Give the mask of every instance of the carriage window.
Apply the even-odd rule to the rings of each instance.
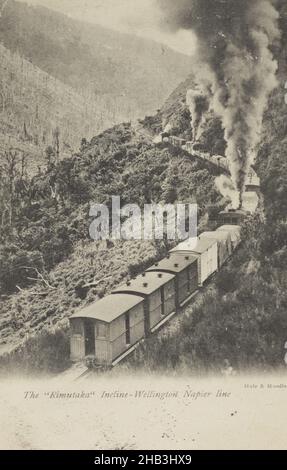
[[[103,323],[98,323],[97,326],[97,337],[100,338],[105,338],[106,336],[106,325]]]

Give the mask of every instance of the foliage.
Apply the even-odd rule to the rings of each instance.
[[[144,203],[195,202],[199,205],[199,223],[204,223],[206,214],[215,215],[223,203],[214,186],[214,177],[203,163],[194,160],[179,149],[153,144],[137,129],[126,123],[111,128],[91,139],[80,128],[79,135],[82,139],[80,151],[69,158],[59,158],[59,147],[73,127],[49,122],[48,138],[44,123],[51,109],[57,114],[57,99],[62,96],[61,106],[66,102],[67,88],[48,77],[46,90],[49,96],[52,88],[55,95],[41,119],[35,102],[26,112],[32,119],[17,124],[17,129],[26,145],[25,158],[31,157],[30,142],[43,141],[47,164],[31,177],[24,170],[21,158],[16,166],[2,165],[0,186],[1,198],[0,255],[1,271],[0,280],[1,300],[0,339],[2,347],[15,346],[15,354],[6,357],[6,361],[38,370],[63,369],[68,363],[68,337],[65,322],[59,331],[55,327],[78,308],[98,299],[119,283],[136,274],[158,258],[166,247],[140,242],[120,242],[113,244],[90,243],[88,231],[90,201],[111,205],[111,195],[120,195],[122,203],[137,203],[142,207]],[[272,96],[264,118],[264,130],[256,167],[262,183],[261,211],[253,219],[247,219],[242,229],[242,246],[222,270],[211,288],[190,306],[179,320],[178,327],[165,334],[151,337],[135,354],[129,366],[168,370],[222,370],[227,361],[235,370],[253,366],[267,368],[282,364],[287,331],[286,228],[287,191],[286,136],[287,108],[284,101],[284,90],[279,87]],[[70,35],[70,21],[41,9],[34,9],[11,1],[11,7],[6,11],[0,35],[5,46],[25,54],[30,51],[33,64],[39,65],[53,76],[74,87],[89,82],[88,77],[96,77],[95,88],[118,94],[127,94],[130,86],[137,90],[130,74],[125,73],[129,83],[119,81],[117,66],[113,56],[108,64],[101,64],[86,46],[88,39],[98,37],[94,30],[87,30],[78,37],[80,26],[74,26],[75,38]],[[19,101],[19,117],[27,104],[18,99],[21,79],[33,90],[35,79],[34,66],[1,48],[2,54],[13,73],[10,82],[6,77],[1,89],[2,118],[10,105],[10,110],[1,124],[5,132],[13,127],[16,105]],[[186,91],[194,82],[190,76],[170,97],[154,117],[146,117],[141,123],[148,131],[156,134],[169,123],[177,135],[191,139],[190,115],[185,102]],[[220,123],[211,113],[207,118],[199,146],[213,153],[224,153],[225,144]],[[146,84],[142,82],[145,92],[133,97],[137,107],[148,94]],[[70,98],[77,109],[82,109],[76,90],[71,90]],[[101,77],[107,77],[107,67],[114,80],[102,84]],[[45,75],[38,71],[39,83],[45,83]],[[40,27],[47,18],[48,33]],[[82,113],[77,111],[76,120],[82,124]],[[170,77],[160,78],[161,83],[171,83]],[[152,81],[152,89],[157,90],[154,77],[149,77]],[[22,22],[17,11],[15,22],[15,8],[21,10]],[[89,89],[89,96],[96,94],[95,89]],[[45,45],[47,53],[39,55]],[[15,153],[7,155],[9,162]],[[91,65],[85,68],[82,60]],[[112,47],[118,50],[112,39]]]
[[[70,364],[70,360],[69,333],[69,329],[67,328],[58,328],[51,331],[44,329],[38,334],[29,338],[26,342],[16,349],[11,355],[3,356],[0,360],[0,369],[3,373],[9,369],[10,371],[15,371],[21,374],[38,374],[44,371],[47,373],[59,373],[66,369]]]
[[[197,371],[210,370],[225,373],[227,363],[235,371],[253,368],[266,370],[270,368],[279,367],[283,364],[287,337],[287,277],[286,273],[287,245],[286,203],[287,199],[286,131],[287,111],[282,89],[278,88],[270,99],[268,110],[265,114],[263,138],[258,153],[256,169],[261,179],[261,208],[255,216],[247,218],[242,228],[242,243],[240,248],[233,256],[229,263],[218,273],[211,294],[203,294],[200,299],[188,308],[178,327],[167,329],[167,332],[151,338],[141,346],[129,363],[129,367],[168,371]]]
[[[165,243],[133,241],[128,242],[92,243],[89,237],[89,226],[92,220],[89,216],[90,202],[105,203],[110,207],[112,195],[121,195],[121,204],[130,203],[144,204],[153,202],[162,203],[182,201],[198,203],[201,217],[211,203],[216,204],[221,198],[214,188],[213,177],[202,164],[186,157],[185,153],[163,146],[157,147],[135,130],[129,122],[107,130],[90,141],[84,141],[80,152],[71,157],[56,162],[51,152],[51,161],[45,170],[32,177],[16,175],[13,203],[13,219],[0,228],[1,245],[0,256],[1,267],[0,286],[2,296],[0,324],[0,342],[5,351],[6,345],[26,343],[27,334],[36,334],[32,342],[27,344],[23,357],[28,360],[28,356],[43,347],[48,355],[46,361],[40,353],[39,360],[31,363],[37,368],[51,368],[54,358],[48,345],[50,337],[57,356],[59,343],[54,341],[52,336],[45,336],[37,339],[42,330],[48,331],[78,308],[98,299],[109,292],[118,283],[137,274],[166,254],[167,247]],[[18,181],[24,182],[19,186]]]

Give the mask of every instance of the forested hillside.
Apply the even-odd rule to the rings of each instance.
[[[202,228],[206,222],[207,211],[210,204],[224,205],[224,201],[214,188],[214,177],[204,165],[189,158],[182,152],[163,146],[157,146],[127,123],[117,126],[94,138],[83,147],[80,153],[56,163],[51,163],[43,173],[36,175],[31,179],[21,175],[20,166],[13,181],[13,201],[9,197],[10,178],[6,177],[2,203],[7,208],[1,229],[1,248],[0,259],[2,267],[0,281],[1,296],[0,339],[2,352],[17,345],[31,335],[45,331],[42,339],[32,339],[29,347],[39,352],[33,354],[38,368],[42,360],[42,367],[58,367],[54,356],[59,354],[58,347],[53,343],[55,336],[50,337],[46,330],[57,328],[57,323],[67,327],[67,318],[76,308],[97,299],[126,277],[140,272],[157,258],[166,252],[167,245],[155,242],[108,242],[96,243],[89,239],[89,209],[91,201],[110,205],[112,195],[120,195],[122,203],[137,203],[142,207],[144,203],[159,202],[197,202],[199,206],[199,220]],[[27,363],[32,367],[35,363],[30,359]],[[20,358],[26,356],[21,349]],[[54,345],[54,350],[49,345],[50,340]],[[67,337],[62,344],[67,345]],[[62,333],[57,333],[63,340]]]
[[[14,0],[4,1],[0,0],[0,57],[1,63],[0,86],[0,150],[20,150],[25,156],[26,171],[33,173],[54,155],[59,159],[66,157],[79,149],[82,139],[88,140],[101,131],[118,123],[135,120],[146,113],[155,111],[177,83],[185,77],[189,68],[188,58],[156,43],[115,32],[96,26],[79,22],[43,7],[34,7]]]
[[[264,117],[263,133],[257,156],[256,170],[261,179],[261,190],[264,203],[264,221],[259,214],[245,222],[243,229],[243,243],[236,254],[219,274],[216,280],[194,305],[189,306],[173,328],[167,328],[162,335],[151,337],[129,362],[128,367],[172,374],[213,372],[227,374],[235,374],[247,369],[266,371],[285,366],[285,359],[287,340],[287,276],[286,272],[287,250],[287,110],[285,85],[287,78],[286,55],[287,5],[282,0],[277,4],[280,12],[281,40],[274,49],[279,65],[277,76],[279,85],[270,98]],[[184,100],[185,93],[192,83],[192,77],[180,85],[158,115],[153,119],[146,119],[145,123],[154,130],[162,117],[171,124],[176,134],[188,137],[188,117]],[[224,150],[223,134],[220,123],[214,117],[208,116],[206,128],[201,139],[201,145],[211,151]]]
[[[25,179],[19,169],[13,182],[14,194],[13,201],[4,197],[7,209],[5,221],[2,225],[1,280],[1,352],[15,348],[15,354],[2,357],[2,364],[18,364],[22,369],[51,370],[67,366],[69,357],[67,319],[75,309],[99,298],[129,276],[139,272],[165,253],[166,246],[152,243],[128,242],[95,243],[90,241],[88,234],[90,219],[88,215],[91,201],[110,203],[110,195],[121,194],[122,203],[133,201],[141,205],[145,202],[198,202],[200,229],[204,229],[209,207],[225,207],[226,201],[217,193],[210,169],[188,157],[179,150],[152,143],[152,137],[127,123],[115,127],[83,144],[80,153],[60,162],[51,161],[44,173]],[[284,84],[272,95],[264,120],[264,134],[258,154],[257,171],[261,178],[265,209],[265,221],[258,216],[248,220],[243,229],[243,244],[198,303],[187,308],[185,314],[166,334],[152,337],[137,353],[127,367],[166,371],[229,370],[237,371],[249,367],[267,369],[282,364],[287,333],[286,304],[286,204],[287,197],[286,137],[287,107],[284,101]],[[187,128],[184,122],[178,132],[185,132]],[[223,135],[219,132],[214,134],[220,142]],[[170,99],[162,110],[172,107]],[[149,130],[151,118],[144,121]]]
[[[261,179],[261,189],[264,200],[265,221],[258,215],[247,220],[243,228],[243,242],[239,250],[225,267],[217,276],[215,284],[210,286],[199,302],[187,308],[185,314],[174,327],[158,337],[153,337],[135,354],[128,366],[167,373],[193,373],[207,371],[227,373],[238,373],[244,369],[267,370],[284,365],[287,337],[287,275],[286,271],[287,253],[287,159],[287,106],[284,99],[284,82],[281,82],[278,88],[271,97],[264,119],[264,133],[258,154],[256,170]]]
[[[180,150],[161,144],[153,144],[153,137],[169,123],[174,134],[191,137],[190,114],[185,102],[186,89],[193,86],[193,77],[189,78],[179,86],[156,114],[147,116],[142,121],[142,129],[129,122],[115,126],[90,139],[83,140],[80,149],[68,158],[57,159],[58,132],[51,133],[55,143],[46,156],[45,165],[31,177],[26,170],[26,154],[12,147],[2,154],[0,189],[1,198],[0,253],[0,343],[1,365],[18,365],[21,369],[54,370],[64,368],[68,363],[68,318],[78,307],[82,307],[108,293],[117,283],[142,270],[167,251],[167,245],[148,242],[113,242],[94,243],[89,238],[89,208],[92,201],[109,204],[111,195],[120,195],[122,203],[179,202],[197,202],[199,209],[199,230],[204,229],[209,209],[226,207],[226,202],[216,190],[212,170]],[[267,369],[282,366],[287,338],[287,278],[286,273],[287,249],[287,225],[286,221],[287,199],[287,107],[285,99],[286,64],[285,39],[282,35],[281,44],[276,46],[279,63],[278,86],[271,96],[264,118],[264,130],[258,152],[256,167],[260,180],[265,213],[247,219],[242,231],[243,239],[241,247],[196,304],[188,307],[175,326],[162,335],[151,337],[129,362],[127,366],[176,373],[207,370],[237,372],[246,368]],[[225,145],[220,120],[209,114],[201,140],[201,146],[215,153],[224,153]],[[37,112],[34,101],[27,110],[27,121],[21,125],[24,135],[43,138],[41,126],[35,126]],[[10,86],[16,97],[18,80],[27,80],[29,66],[24,62],[24,71]],[[67,93],[59,86],[59,99],[66,100]],[[282,22],[286,19],[286,5],[282,4]],[[63,131],[72,132],[65,124],[63,116]],[[6,125],[14,126],[12,118]],[[19,96],[20,106],[26,106]],[[4,354],[14,349],[14,354]]]
[[[15,53],[11,52],[0,44],[1,75],[0,80],[0,149],[20,149],[25,155],[28,171],[37,170],[38,165],[42,166],[45,162],[45,152],[48,147],[52,147],[51,153],[55,146],[55,133],[58,133],[59,145],[59,152],[61,157],[69,155],[79,147],[82,137],[90,138],[97,131],[102,130],[112,123],[125,118],[130,112],[122,98],[116,98],[112,100],[106,96],[91,97],[87,94],[79,94],[75,90],[49,75]]]

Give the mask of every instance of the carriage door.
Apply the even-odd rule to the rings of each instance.
[[[130,315],[131,314],[127,313],[125,315],[125,322],[126,338],[126,345],[130,345],[131,343],[130,320]]]
[[[85,326],[85,355],[95,355],[95,324],[93,320],[86,319],[84,324]]]
[[[161,289],[161,315],[164,316],[165,316],[165,289],[163,286]]]

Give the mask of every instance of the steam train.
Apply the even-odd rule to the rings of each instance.
[[[248,213],[243,210],[227,210],[220,213],[218,220],[220,226],[215,230],[202,233],[199,237],[185,240],[170,251],[167,257],[150,267],[142,274],[117,287],[111,294],[80,310],[70,317],[70,350],[71,360],[75,362],[85,360],[89,363],[101,367],[114,366],[132,352],[140,342],[157,330],[191,301],[196,294],[224,264],[230,257],[241,241],[241,225]],[[212,156],[208,153],[198,152],[193,149],[194,144],[178,137],[162,133],[162,141],[196,155],[228,171],[228,166],[226,158],[219,155]],[[260,181],[252,168],[247,181],[247,191],[259,191]]]
[[[208,162],[222,170],[227,173],[230,172],[227,158],[221,155],[210,155],[210,153],[195,149],[195,143],[192,141],[187,141],[187,140],[176,136],[170,135],[166,132],[160,133],[161,142],[168,143],[174,147],[179,148],[203,160]],[[260,179],[257,175],[253,167],[251,167],[248,173],[246,183],[246,192],[254,192],[258,193],[260,189]]]
[[[117,287],[111,294],[80,310],[70,317],[70,346],[71,360],[75,362],[85,360],[90,364],[101,367],[114,366],[134,350],[139,343],[161,327],[165,323],[191,301],[196,294],[222,266],[229,258],[240,243],[240,225],[222,225],[217,230],[203,233],[197,238],[191,238],[179,244],[169,252],[168,256],[149,268],[142,274]]]

